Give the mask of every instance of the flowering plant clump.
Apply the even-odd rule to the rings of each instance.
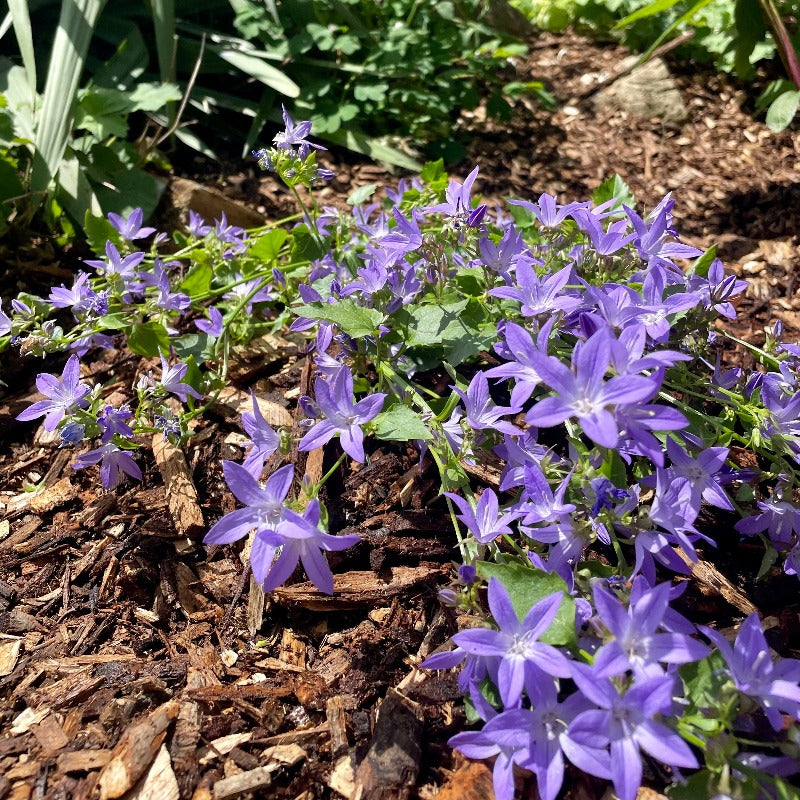
[[[189,424],[225,385],[230,349],[258,334],[286,330],[305,338],[316,369],[313,395],[298,398],[301,435],[270,427],[254,402],[242,421],[249,438],[245,463],[223,462],[225,480],[242,507],[220,518],[205,539],[219,546],[251,535],[250,566],[266,592],[291,578],[299,564],[321,592],[333,593],[334,579],[324,553],[348,548],[359,538],[331,533],[318,489],[346,458],[365,463],[376,440],[412,443],[438,470],[463,564],[443,600],[485,618],[487,625],[454,634],[453,649],[433,654],[423,668],[460,668],[459,681],[477,730],[457,733],[451,743],[472,758],[494,758],[495,791],[500,800],[514,796],[514,765],[532,771],[545,800],[561,792],[567,764],[611,783],[619,800],[633,800],[655,760],[676,797],[788,797],[800,739],[800,662],[771,652],[756,614],[745,619],[733,645],[719,631],[697,627],[675,609],[700,548],[714,548],[716,536],[757,538],[764,546],[760,578],[780,563],[787,574],[798,575],[800,514],[793,498],[800,487],[800,345],[784,342],[776,326],[762,349],[743,343],[757,359],[757,371],[722,366],[722,350],[728,335],[714,323],[732,316],[745,283],[725,274],[720,260],[679,241],[670,195],[643,217],[619,179],[603,184],[590,202],[561,203],[547,194],[494,209],[473,199],[477,167],[460,183],[435,163],[378,197],[374,186],[354,191],[348,210],[302,206],[301,216],[253,233],[191,213],[188,233],[168,237],[142,227],[141,215],[94,222],[95,246],[106,258],[90,261],[71,286],[54,287],[48,300],[21,295],[0,318],[0,334],[27,353],[72,352],[60,377],[43,373],[36,382],[44,398],[21,413],[21,421],[43,417],[65,446],[80,448],[76,469],[99,463],[104,486],[141,477],[137,435],[158,432],[179,442],[190,436]],[[158,365],[136,382],[134,402],[114,407],[81,375],[79,357],[92,349],[124,345]],[[310,122],[296,122],[284,111],[285,129],[257,158],[297,194],[330,175],[315,163],[319,147],[308,141]],[[292,463],[275,468],[294,445],[302,451],[336,447],[340,457],[319,484],[297,483]],[[468,475],[487,458],[501,461],[500,478],[481,488]],[[699,516],[711,506],[734,522],[711,532]],[[446,370],[450,391],[434,391],[428,372]],[[73,324],[64,329],[51,318],[55,309],[70,309]],[[753,737],[762,716],[771,735]]]

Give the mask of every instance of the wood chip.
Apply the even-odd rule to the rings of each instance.
[[[247,792],[261,789],[271,784],[271,772],[262,766],[258,768],[222,779],[216,782],[213,787],[213,800],[229,800],[229,798],[238,798]]]
[[[459,766],[437,793],[436,800],[484,800],[494,795],[493,783],[492,772],[483,762],[467,762]]]
[[[388,570],[390,576],[388,581],[371,571],[353,571],[334,576],[334,596],[328,596],[318,590],[309,582],[277,588],[271,595],[275,601],[284,604],[301,606],[306,609],[323,611],[352,609],[385,604],[388,599],[429,583],[434,583],[448,574],[450,566],[434,566],[422,565],[418,567],[397,566]]]
[[[220,737],[210,742],[207,748],[204,748],[201,752],[199,763],[204,765],[209,763],[220,756],[227,755],[232,750],[242,744],[249,742],[252,738],[252,732],[243,732]]]
[[[5,513],[9,515],[17,514],[25,510],[29,510],[35,513],[49,512],[66,504],[77,497],[79,492],[78,487],[73,485],[68,477],[61,479],[51,486],[39,492],[24,492],[9,499],[5,505]]]
[[[86,750],[70,751],[60,754],[57,763],[59,772],[87,772],[102,768],[110,761],[111,755],[111,750],[106,749],[96,750]]]
[[[162,744],[155,759],[146,774],[137,784],[126,797],[126,800],[180,800],[180,790],[172,766],[169,754],[166,746]]]
[[[391,688],[379,708],[377,722],[370,747],[356,773],[356,793],[371,800],[405,800],[415,785],[420,766],[422,750],[423,717],[421,707]]]
[[[326,718],[328,723],[330,734],[330,744],[331,754],[335,757],[347,749],[349,745],[347,737],[346,726],[346,718],[343,699],[339,696],[335,696],[328,699],[326,703]]]
[[[0,640],[0,676],[5,676],[11,674],[15,669],[20,653],[22,645],[22,639],[13,638],[11,639],[4,639]]]
[[[161,433],[152,438],[152,446],[156,462],[165,484],[168,507],[179,535],[191,538],[198,537],[204,530],[204,520],[198,501],[197,492],[183,450],[177,445],[165,439]]]
[[[230,386],[221,391],[215,405],[215,410],[227,412],[225,416],[234,417],[239,417],[246,412],[252,413],[252,398],[249,392],[242,391]],[[284,407],[274,402],[267,400],[256,395],[259,410],[266,421],[273,427],[290,427],[293,421],[291,413]]]
[[[112,758],[100,774],[99,781],[101,800],[112,800],[121,796],[134,786],[148,768],[159,751],[166,736],[166,729],[179,712],[179,704],[175,701],[171,701],[154,710],[148,717],[126,729],[113,751]]]
[[[9,732],[15,736],[21,735],[28,732],[32,726],[42,721],[50,712],[51,708],[45,707],[36,709],[29,707],[21,712],[14,720]]]
[[[49,715],[37,724],[32,726],[31,730],[45,754],[49,756],[69,745],[69,740],[62,727],[58,722],[53,715]]]
[[[702,584],[711,589],[744,614],[749,615],[758,610],[754,604],[721,573],[713,564],[702,560],[692,561],[682,548],[677,548],[677,553],[690,568],[693,576]]]

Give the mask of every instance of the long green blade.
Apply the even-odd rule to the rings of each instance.
[[[151,10],[155,32],[156,44],[161,80],[165,82],[174,82],[175,15],[175,7],[174,0],[150,0]]]
[[[62,0],[61,13],[53,44],[43,95],[42,106],[36,133],[32,175],[32,191],[45,192],[57,172],[69,139],[74,112],[75,98],[90,41],[97,22],[106,0]]]
[[[37,77],[31,23],[27,0],[8,0],[9,11],[12,19],[14,32],[18,43],[23,64],[27,74],[27,78],[32,98],[35,97]]]

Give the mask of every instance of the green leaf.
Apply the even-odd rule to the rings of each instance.
[[[406,169],[417,173],[421,166],[419,161],[376,139],[367,136],[350,128],[327,133],[319,137],[354,151],[368,156],[374,160]]]
[[[697,259],[692,268],[692,273],[703,278],[707,278],[710,266],[716,258],[717,252],[716,245],[712,245]]]
[[[293,98],[300,96],[300,88],[284,73],[267,63],[259,56],[232,49],[221,48],[216,50],[220,57],[246,74],[285,96]]]
[[[569,595],[566,583],[556,575],[526,566],[518,562],[504,563],[479,562],[476,565],[478,576],[487,581],[493,577],[498,579],[507,591],[517,616],[522,620],[528,612],[538,601],[558,591],[564,592],[564,597],[555,618],[545,634],[541,637],[541,641],[553,645],[562,645],[571,646],[576,642],[575,619],[575,600]]]
[[[288,233],[282,228],[277,228],[259,236],[251,246],[249,251],[252,256],[265,262],[271,262],[277,258],[283,245],[286,241],[288,237]]]
[[[162,109],[170,102],[181,100],[182,95],[181,91],[177,85],[169,83],[140,83],[128,97],[133,110],[137,110],[154,112]]]
[[[407,441],[416,440],[432,440],[432,435],[421,419],[418,413],[406,405],[397,403],[388,410],[382,412],[376,416],[372,423],[376,437],[383,440]]]
[[[149,357],[157,357],[163,352],[168,352],[170,345],[170,337],[165,327],[160,323],[152,321],[141,323],[134,323],[128,341],[129,349],[138,355]]]
[[[106,243],[110,241],[120,248],[122,244],[122,240],[120,234],[105,217],[95,216],[87,212],[84,219],[83,228],[89,245],[94,252],[99,255],[103,255],[106,247]]]
[[[8,6],[13,26],[14,33],[16,37],[26,74],[32,102],[36,97],[37,75],[32,29],[29,11],[29,4],[27,0],[8,0]]]
[[[395,315],[397,325],[405,330],[405,342],[410,347],[440,345],[469,334],[469,330],[462,319],[462,314],[470,301],[465,299],[442,304],[427,304],[399,310]]]
[[[335,323],[345,333],[354,338],[372,335],[383,320],[383,316],[378,310],[359,306],[352,300],[348,298],[343,298],[332,304],[306,305],[291,308],[297,316],[324,320]]]
[[[615,175],[603,181],[597,189],[592,193],[592,200],[595,205],[599,205],[612,199],[616,199],[617,203],[613,204],[612,209],[619,209],[623,203],[632,208],[635,203],[635,199],[630,189],[623,179],[617,173]]]
[[[614,27],[614,31],[626,27],[639,20],[653,16],[673,7],[680,0],[651,0],[642,7],[622,19]]]
[[[156,47],[158,58],[161,81],[166,81],[174,79],[174,50],[177,44],[175,37],[175,0],[150,0],[149,4],[155,31]]]
[[[790,125],[796,114],[798,107],[800,107],[800,89],[783,93],[772,103],[767,111],[766,118],[766,123],[769,128],[775,132],[779,132],[785,129]]]
[[[206,263],[195,263],[189,270],[180,285],[180,290],[189,295],[190,298],[195,299],[206,295],[209,291],[213,274],[213,270],[210,264]]]
[[[356,189],[348,196],[347,201],[348,204],[355,206],[359,205],[371,197],[377,189],[377,183],[372,183],[360,187]]]
[[[447,174],[444,168],[444,163],[442,158],[431,162],[426,162],[421,171],[420,172],[420,179],[424,182],[434,184],[443,179],[447,179]]]

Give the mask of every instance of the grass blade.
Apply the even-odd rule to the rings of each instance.
[[[59,22],[55,35],[43,95],[42,106],[36,133],[32,175],[32,191],[45,193],[58,170],[69,140],[74,111],[75,98],[88,48],[95,27],[106,0],[63,0]]]
[[[37,82],[36,68],[31,23],[27,0],[8,0],[9,12],[11,16],[15,35],[18,43],[32,98],[35,98]]]

